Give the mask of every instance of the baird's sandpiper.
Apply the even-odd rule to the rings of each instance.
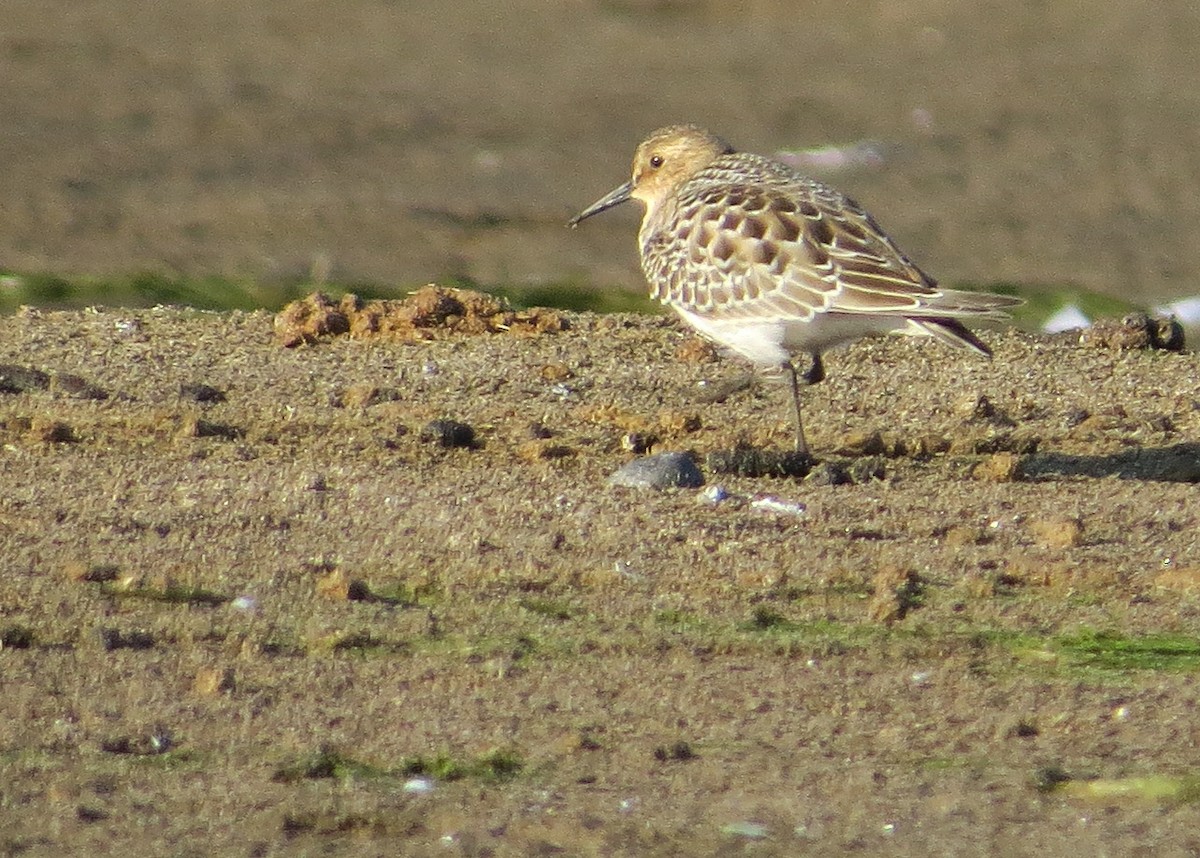
[[[781,368],[790,378],[795,414],[797,452],[809,454],[800,414],[799,382],[813,384],[824,379],[823,350],[879,332],[933,336],[946,343],[990,357],[990,349],[962,324],[962,319],[1003,319],[1020,298],[943,289],[904,255],[865,210],[843,194],[770,158],[738,152],[712,133],[689,124],[658,129],[636,148],[631,178],[571,219],[569,226],[633,198],[646,205],[639,233],[641,264],[653,297],[677,311],[691,327],[762,368]],[[800,375],[791,361],[795,354],[809,354],[812,364]]]

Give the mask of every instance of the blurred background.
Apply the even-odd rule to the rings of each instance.
[[[1151,306],[1200,293],[1200,6],[1192,2],[903,2],[656,0],[476,0],[470,4],[408,0],[196,0],[168,4],[149,0],[11,0],[0,22],[0,279],[7,303],[138,301],[141,289],[163,288],[153,299],[229,305],[277,304],[289,289],[314,282],[381,291],[410,289],[432,281],[545,296],[594,291],[617,304],[644,291],[635,253],[637,206],[629,205],[569,232],[565,219],[627,178],[633,147],[650,129],[679,121],[702,123],[748,152],[798,151],[806,169],[859,199],[919,264],[947,285],[1010,285],[1035,295],[1086,295]]]

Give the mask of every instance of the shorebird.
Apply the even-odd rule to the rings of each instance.
[[[932,336],[948,344],[990,357],[991,351],[961,320],[1001,320],[1020,298],[942,288],[903,254],[870,214],[842,193],[768,157],[738,152],[716,135],[694,125],[677,125],[656,130],[635,149],[631,178],[569,220],[569,227],[633,198],[646,206],[638,237],[641,263],[652,296],[673,309],[694,329],[763,369],[781,369],[790,380],[796,425],[795,450],[810,455],[801,417],[800,383],[815,384],[826,377],[821,352],[839,344],[880,333]],[[811,362],[801,374],[793,363],[794,355],[807,355]]]

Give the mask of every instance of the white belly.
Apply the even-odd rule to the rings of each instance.
[[[792,355],[820,353],[832,347],[871,335],[894,332],[903,333],[920,333],[908,327],[908,320],[902,317],[861,314],[818,313],[810,320],[773,319],[758,321],[751,318],[715,318],[694,313],[675,305],[671,305],[688,324],[707,337],[761,367],[776,367],[789,360]]]

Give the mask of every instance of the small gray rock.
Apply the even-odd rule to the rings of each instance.
[[[627,463],[610,476],[609,483],[617,486],[660,489],[671,488],[698,488],[704,484],[704,477],[689,453],[670,452],[638,458]]]

